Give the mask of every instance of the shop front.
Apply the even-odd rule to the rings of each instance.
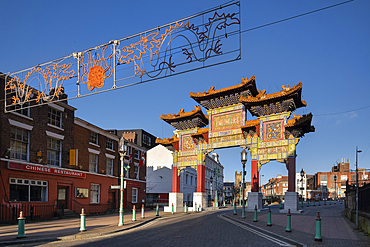
[[[116,190],[112,190],[111,187],[117,185],[117,178],[113,176],[57,167],[45,166],[36,164],[26,163],[1,159],[0,164],[1,173],[0,178],[2,185],[0,188],[1,214],[6,214],[6,210],[10,210],[14,211],[13,207],[22,208],[30,212],[24,212],[25,216],[32,214],[41,218],[47,218],[60,215],[60,212],[69,211],[74,211],[79,214],[83,207],[86,214],[104,213],[108,210],[115,210],[118,208],[117,199],[118,194]]]

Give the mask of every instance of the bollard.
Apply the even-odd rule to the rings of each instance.
[[[159,216],[159,207],[157,202],[156,211],[156,216]]]
[[[142,220],[144,217],[145,219],[144,208],[144,204],[142,204],[141,215]]]
[[[324,200],[324,205],[326,205],[326,200]]]
[[[268,219],[267,226],[272,226],[271,219],[271,214],[270,205],[268,208]]]
[[[318,206],[320,206],[320,202],[321,200],[318,201]]]
[[[255,205],[254,214],[254,218],[253,222],[257,222],[258,221],[257,218],[257,205]]]
[[[174,214],[174,206],[172,202],[171,210],[171,214]]]
[[[132,221],[136,221],[136,213],[135,204],[133,207],[133,212]]]
[[[287,220],[287,226],[285,231],[287,232],[291,232],[291,218],[290,209],[288,209]]]
[[[280,209],[282,209],[282,202],[280,200]]]
[[[337,200],[334,200],[334,204],[336,204]]]
[[[321,224],[320,213],[318,210],[317,214],[316,223],[316,232],[315,241],[320,241],[320,242],[322,241],[321,232]]]
[[[195,209],[194,211],[197,212],[197,205],[195,201],[195,207],[194,205]]]
[[[330,198],[329,205],[331,205],[331,200]]]
[[[342,199],[340,199],[340,204],[342,204]]]
[[[82,208],[80,216],[81,216],[80,227],[79,231],[86,231],[85,224],[85,218],[86,214],[84,212],[84,208]]]
[[[236,206],[235,199],[234,202],[234,215],[237,215]]]
[[[18,219],[18,234],[16,238],[24,238],[26,237],[25,232],[25,218],[23,216],[23,211],[20,211],[20,215]]]
[[[313,201],[313,206],[315,206],[315,198]]]
[[[185,201],[184,211],[186,214],[188,210],[187,209],[187,205]]]

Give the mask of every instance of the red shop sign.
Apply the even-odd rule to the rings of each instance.
[[[67,170],[42,166],[33,165],[27,164],[23,164],[11,162],[8,162],[8,169],[12,169],[25,171],[41,173],[55,175],[65,176],[81,178],[85,178],[86,174],[82,172],[73,171],[71,170]]]
[[[127,186],[136,187],[141,187],[142,185],[142,183],[133,181],[127,181],[127,185],[126,183]]]

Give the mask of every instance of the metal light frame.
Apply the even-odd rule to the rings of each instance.
[[[123,226],[124,222],[123,224],[124,219],[123,212],[124,211],[123,206],[124,200],[123,196],[124,184],[124,156],[126,155],[127,151],[128,148],[126,139],[122,137],[121,137],[119,142],[119,146],[118,151],[120,155],[121,166],[120,185],[120,204],[119,217],[119,221],[118,226]]]
[[[242,182],[242,218],[245,218],[245,202],[244,198],[245,184],[245,164],[247,161],[247,153],[244,147],[241,153],[241,162],[243,165]]]

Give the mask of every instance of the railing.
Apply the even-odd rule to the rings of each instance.
[[[28,204],[19,204],[13,205],[7,204],[4,204],[0,205],[0,223],[5,223],[9,224],[13,223],[16,224],[21,211],[23,212],[23,217],[27,218],[26,219],[26,222],[43,219],[50,219],[54,217],[54,213],[55,209],[54,205],[50,205]]]
[[[169,206],[168,204],[168,202],[169,204],[168,199],[153,199],[155,200],[146,201],[145,206],[145,208],[152,208],[152,209],[156,207],[158,203],[159,208],[160,207]]]
[[[111,204],[82,204],[74,200],[73,199],[73,203],[72,207],[75,212],[80,213],[82,208],[84,208],[85,215],[86,214],[88,215],[93,214],[103,214],[107,213],[108,210],[111,209]]]

